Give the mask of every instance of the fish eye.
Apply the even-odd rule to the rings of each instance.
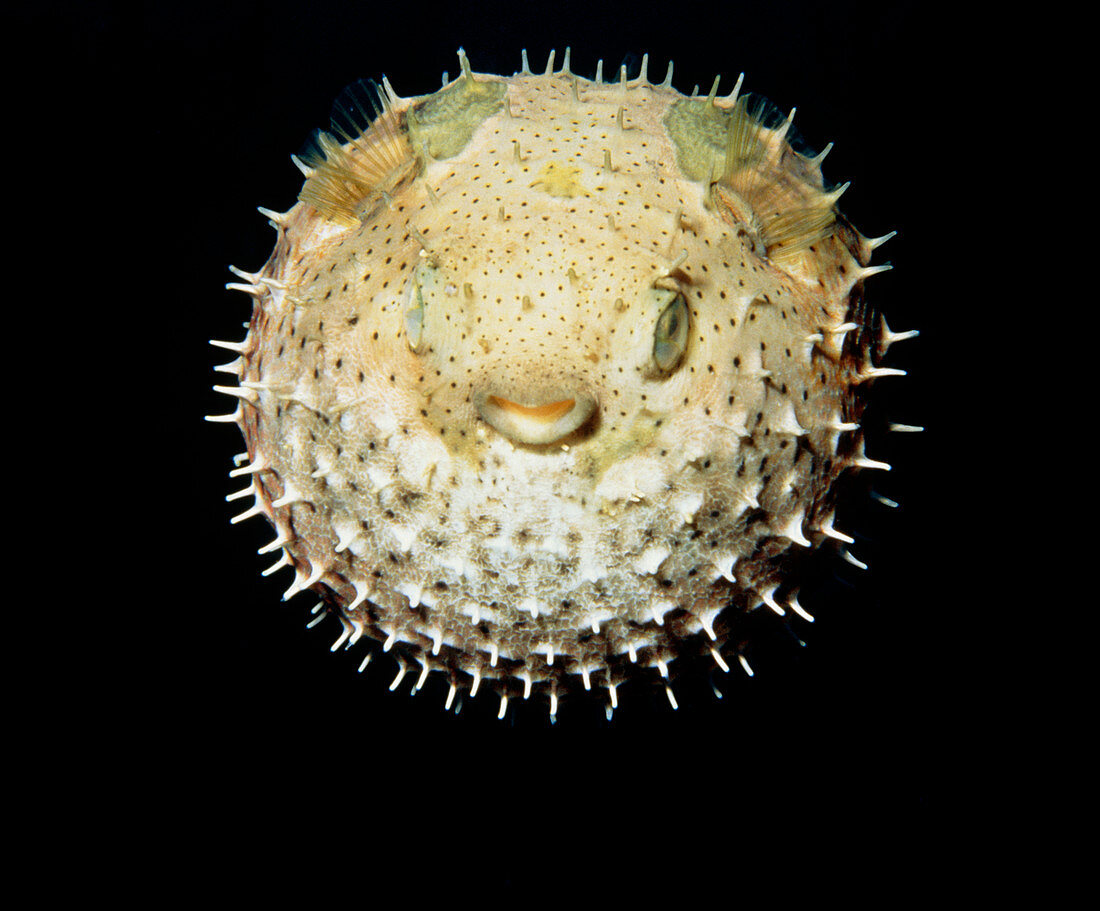
[[[424,325],[424,305],[422,292],[418,282],[413,278],[410,296],[409,305],[405,312],[404,317],[406,338],[410,348],[414,353],[418,350],[422,337]]]
[[[671,372],[678,364],[685,350],[688,336],[689,322],[688,309],[682,293],[676,293],[675,297],[663,310],[657,320],[654,333],[653,358],[658,368],[664,372]]]

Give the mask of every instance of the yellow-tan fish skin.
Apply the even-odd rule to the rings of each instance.
[[[689,177],[708,154],[723,169],[713,130],[691,149],[669,134],[670,108],[683,123],[727,122],[733,99],[690,98],[644,80],[600,85],[565,72],[509,77],[464,73],[436,107],[461,121],[464,91],[476,91],[479,106],[459,150],[432,147],[432,98],[388,99],[394,134],[379,140],[402,166],[385,187],[366,196],[350,218],[321,201],[301,202],[277,219],[279,242],[254,284],[255,308],[238,366],[240,409],[258,507],[276,526],[276,546],[297,574],[292,590],[313,587],[341,619],[347,642],[365,635],[384,642],[420,686],[427,671],[440,670],[461,690],[488,682],[505,696],[616,685],[634,675],[661,681],[676,658],[710,653],[720,666],[735,662],[742,643],[730,630],[736,616],[761,606],[788,613],[799,581],[790,575],[791,557],[829,540],[838,477],[866,460],[857,424],[874,346],[861,290],[871,245],[838,216],[815,242],[789,254],[766,244],[730,195],[749,184]],[[774,152],[791,184],[776,199],[826,196],[817,162],[793,153],[777,129],[759,129],[760,148]],[[655,361],[658,320],[679,294],[689,323],[682,351],[671,365]]]

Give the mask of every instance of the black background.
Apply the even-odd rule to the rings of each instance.
[[[919,880],[950,863],[940,847],[944,827],[967,817],[958,797],[970,692],[961,686],[958,633],[978,583],[954,572],[961,558],[951,536],[966,498],[958,466],[967,422],[958,400],[967,378],[943,365],[959,361],[962,254],[943,212],[959,202],[960,166],[942,147],[958,139],[984,72],[980,28],[947,9],[918,3],[597,3],[424,5],[254,3],[41,6],[27,21],[45,27],[96,94],[86,113],[99,126],[106,204],[130,226],[112,261],[133,277],[115,336],[120,352],[109,369],[128,373],[141,465],[121,482],[118,511],[132,517],[111,548],[127,555],[133,582],[120,602],[117,644],[138,639],[111,661],[112,708],[142,787],[171,820],[197,814],[209,824],[203,869],[230,867],[237,832],[278,831],[297,818],[323,843],[330,812],[411,846],[438,843],[519,857],[530,842],[577,863],[612,842],[656,865],[698,840],[724,850],[763,826],[780,835],[777,851],[837,849],[823,830],[860,831],[859,844],[883,875]],[[308,594],[280,604],[290,573],[260,579],[271,558],[255,554],[272,536],[260,520],[228,526],[240,506],[222,498],[242,485],[225,477],[242,445],[235,427],[204,423],[202,415],[232,410],[209,386],[226,379],[209,368],[230,358],[205,341],[241,338],[249,310],[244,295],[223,290],[229,263],[254,271],[264,263],[275,237],[256,205],[282,211],[294,203],[302,180],[288,158],[327,117],[331,101],[349,81],[386,74],[401,96],[432,92],[463,46],[475,71],[512,73],[525,46],[535,71],[570,44],[573,71],[590,77],[600,56],[608,73],[648,52],[653,82],[674,59],[676,89],[706,91],[718,72],[724,94],[743,70],[746,88],[798,112],[795,124],[812,147],[836,142],[824,168],[828,179],[853,182],[841,206],[864,235],[899,234],[875,255],[896,268],[870,281],[870,299],[896,330],[919,328],[922,336],[893,348],[889,362],[911,375],[880,382],[874,404],[881,418],[927,426],[925,434],[871,434],[868,454],[895,466],[874,479],[876,489],[902,504],[892,511],[863,498],[837,518],[869,572],[835,560],[801,599],[818,621],[794,626],[807,647],[777,635],[754,661],[756,677],[720,676],[721,702],[703,688],[683,693],[675,713],[660,694],[625,701],[610,725],[594,703],[566,702],[551,727],[543,703],[519,707],[500,723],[492,693],[467,702],[459,715],[442,711],[445,686],[437,680],[416,696],[387,690],[396,667],[387,658],[356,674],[360,652],[331,655],[335,621],[306,632]],[[518,875],[506,862],[497,884],[512,884]]]

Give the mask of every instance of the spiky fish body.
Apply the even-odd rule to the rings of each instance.
[[[603,688],[612,707],[621,681],[646,674],[668,688],[674,661],[698,653],[725,670],[742,659],[737,619],[758,608],[810,618],[799,603],[792,558],[830,541],[851,540],[833,527],[837,482],[853,469],[887,467],[865,457],[859,422],[866,382],[892,372],[873,363],[894,335],[876,332],[862,298],[873,246],[840,216],[816,159],[791,148],[789,123],[749,97],[688,97],[647,79],[587,80],[562,70],[505,77],[472,73],[461,53],[463,75],[433,95],[401,100],[386,86],[372,123],[363,91],[350,91],[308,162],[300,202],[285,214],[270,213],[279,235],[269,263],[239,286],[256,299],[249,331],[226,371],[237,376],[235,421],[247,440],[248,515],[266,515],[277,531],[269,550],[296,573],[289,594],[313,588],[344,626],[337,647],[367,637],[382,642],[420,687],[436,669],[450,680],[449,696],[490,683],[502,700],[544,692],[554,713],[560,691]]]

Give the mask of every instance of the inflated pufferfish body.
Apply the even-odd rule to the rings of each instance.
[[[865,457],[858,421],[865,381],[892,372],[871,362],[896,335],[873,331],[861,294],[873,246],[839,216],[818,164],[789,144],[790,121],[751,96],[688,97],[646,78],[590,81],[563,69],[505,77],[472,73],[461,51],[462,75],[433,95],[401,100],[384,81],[372,123],[366,86],[353,87],[337,106],[333,134],[318,134],[299,203],[284,214],[268,213],[279,233],[270,261],[240,287],[256,299],[249,332],[224,370],[237,376],[235,421],[245,434],[249,462],[232,473],[250,478],[251,515],[267,515],[278,535],[265,549],[297,573],[288,595],[313,588],[344,627],[334,649],[366,637],[381,641],[420,688],[434,669],[448,676],[448,706],[457,691],[490,683],[502,700],[545,693],[555,713],[559,692],[602,687],[611,708],[622,680],[645,674],[668,689],[674,659],[708,653],[723,671],[741,658],[736,619],[759,607],[809,618],[797,600],[791,558],[830,539],[852,540],[833,528],[835,484],[850,468],[886,467]]]

